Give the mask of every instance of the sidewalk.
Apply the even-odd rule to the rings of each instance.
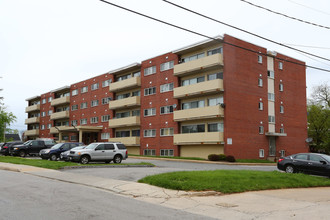
[[[0,169],[5,170],[13,171],[55,180],[77,184],[104,190],[146,202],[201,215],[207,216],[219,219],[245,219],[277,219],[281,218],[290,219],[329,219],[329,215],[328,210],[330,206],[330,187],[318,188],[296,189],[272,190],[225,195],[214,192],[190,192],[170,190],[139,183],[88,176],[28,166],[5,163],[0,163]]]

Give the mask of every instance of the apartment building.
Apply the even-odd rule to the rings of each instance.
[[[205,40],[143,61],[110,71],[105,74],[28,99],[29,106],[25,109],[28,114],[26,121],[28,129],[25,135],[30,138],[43,137],[50,137],[60,141],[80,141],[87,144],[96,141],[119,141],[125,143],[130,154],[193,157],[206,158],[210,153],[232,155],[238,158],[253,158],[272,159],[279,156],[309,151],[305,141],[307,137],[306,88],[305,68],[303,62],[284,55],[230,36],[225,35],[214,40]]]

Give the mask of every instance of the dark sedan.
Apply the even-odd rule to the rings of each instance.
[[[277,167],[280,170],[282,170],[288,173],[293,173],[300,172],[317,175],[326,176],[330,177],[330,157],[329,155],[313,153],[301,153],[285,157],[282,157],[278,160]]]
[[[5,155],[5,156],[9,155],[9,149],[11,146],[20,145],[24,143],[20,141],[11,141],[13,142],[8,142],[4,143],[1,147],[0,145],[0,154]]]

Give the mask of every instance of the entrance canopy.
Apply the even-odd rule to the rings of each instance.
[[[91,133],[89,132],[97,133],[102,131],[103,127],[101,126],[57,126],[53,127],[58,131],[56,132],[50,132],[53,133],[58,133],[59,135],[59,142],[62,142],[62,135],[66,133],[79,133],[79,142],[83,142],[83,133]]]

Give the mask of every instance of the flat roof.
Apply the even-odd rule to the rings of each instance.
[[[141,66],[141,64],[137,62],[135,63],[133,63],[131,64],[117,69],[109,71],[108,74],[119,74],[124,72],[129,71]]]
[[[30,101],[36,99],[40,99],[42,97],[40,96],[34,96],[30,98],[25,99],[27,100],[25,101]]]
[[[66,90],[70,90],[70,86],[65,86],[61,87],[57,89],[51,90],[50,92],[54,93],[59,91]]]

